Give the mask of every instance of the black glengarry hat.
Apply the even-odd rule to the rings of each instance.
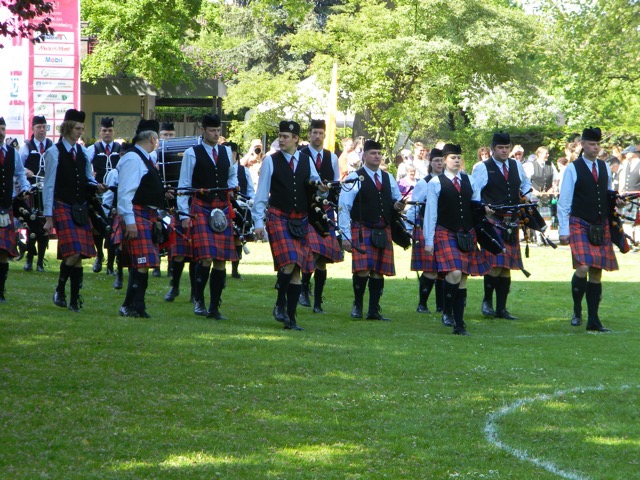
[[[446,157],[448,155],[452,154],[457,155],[461,155],[462,151],[460,145],[454,144],[445,144],[442,150],[442,157]]]
[[[363,152],[365,152],[369,150],[382,150],[382,146],[381,143],[371,139],[367,139],[364,143],[363,148]]]
[[[101,120],[101,127],[108,128],[113,128],[114,126],[114,118],[112,117],[103,117]]]
[[[321,129],[326,130],[326,124],[325,120],[321,119],[312,119],[310,123],[310,130],[317,129]]]
[[[284,120],[279,123],[279,133],[291,133],[292,135],[299,136],[301,129],[300,125],[296,122],[291,120]]]
[[[161,124],[160,131],[175,131],[175,128],[174,123],[170,122],[164,122]]]
[[[46,125],[47,123],[46,118],[43,116],[34,116],[32,119],[32,126],[38,125],[42,125],[42,124]]]
[[[80,111],[75,109],[69,109],[65,112],[64,121],[72,121],[80,123],[84,123],[85,121],[86,115],[84,111]]]
[[[221,125],[221,121],[219,116],[214,114],[207,114],[203,116],[201,124],[203,129],[204,128],[212,127],[215,128],[219,128]]]
[[[599,142],[602,140],[602,136],[601,129],[597,127],[588,127],[583,130],[581,139],[584,141],[592,141]]]
[[[441,149],[433,148],[430,153],[429,155],[429,159],[432,160],[435,158],[439,157],[443,157],[443,153]]]
[[[502,131],[494,133],[492,141],[492,145],[510,145],[511,143],[510,134],[507,132],[503,132]]]

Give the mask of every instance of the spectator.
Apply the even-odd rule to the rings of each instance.
[[[510,157],[515,159],[521,163],[523,162],[524,154],[524,150],[522,146],[518,144],[514,146],[510,154]]]
[[[411,201],[411,193],[408,193],[415,187],[417,181],[416,180],[417,169],[414,165],[410,165],[406,167],[407,175],[401,179],[398,183],[399,188],[402,195],[403,196],[407,194],[406,201]]]

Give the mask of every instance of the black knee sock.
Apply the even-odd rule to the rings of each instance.
[[[9,265],[8,263],[0,263],[0,295],[4,294],[7,277],[8,277]]]
[[[484,275],[484,295],[483,302],[487,302],[492,305],[493,303],[493,293],[496,286],[496,280],[501,277],[493,277],[487,274],[488,275]]]
[[[327,277],[327,270],[322,270],[316,269],[314,277],[314,307],[320,307],[322,303],[322,296]]]
[[[313,273],[302,273],[301,278],[301,290],[302,292],[306,292],[308,295],[310,288],[310,282],[312,274]]]
[[[172,288],[179,289],[181,277],[184,268],[184,264],[185,264],[184,260],[178,261],[174,259],[172,262]]]
[[[511,281],[511,277],[497,277],[494,281],[495,286],[496,298],[496,314],[506,310],[507,304],[507,300],[510,289]]]
[[[79,295],[80,290],[82,287],[83,271],[82,267],[71,267],[71,271],[69,276],[70,280],[70,305],[78,305]]]
[[[66,264],[63,259],[60,266],[60,271],[58,283],[56,290],[59,293],[64,295],[65,291],[66,283],[69,278],[71,274],[72,267]]]
[[[289,283],[288,285],[286,297],[287,310],[287,314],[290,320],[295,324],[297,306],[299,299],[301,288],[301,284],[295,284]]]
[[[384,285],[384,277],[377,278],[369,277],[369,302],[368,313],[371,314],[378,313],[380,309],[380,299],[383,293]]]
[[[435,279],[428,278],[423,273],[419,278],[419,305],[426,307],[431,291],[435,283]]]
[[[444,306],[443,310],[445,314],[452,316],[454,315],[454,305],[457,293],[459,289],[459,283],[453,284],[445,280],[444,283]]]
[[[587,287],[587,279],[585,276],[584,278],[578,277],[574,272],[571,282],[571,286],[573,301],[573,305],[574,315],[581,318],[582,314],[582,301],[586,291]]]
[[[94,242],[97,254],[96,261],[102,262],[104,258],[103,245],[104,241],[104,237],[101,235],[94,235],[93,238],[94,238]]]
[[[193,261],[189,261],[189,276],[190,280],[191,298],[195,299],[196,291],[196,270],[197,262]]]
[[[123,302],[123,306],[128,307],[134,307],[134,299],[136,290],[138,287],[137,269],[129,268],[128,271],[128,282],[124,300]]]
[[[282,270],[279,270],[277,274],[277,280],[276,287],[278,291],[276,304],[277,306],[284,307],[287,303],[287,296],[289,287],[293,274],[291,273],[288,274],[283,272]],[[298,292],[300,291],[298,288]]]
[[[602,283],[597,283],[587,282],[586,289],[586,298],[588,313],[588,326],[601,326],[598,312],[602,294]]]
[[[49,240],[48,236],[43,236],[45,237],[38,238],[37,243],[38,247],[37,248],[38,253],[37,254],[37,265],[42,266],[43,266],[45,254],[48,247],[48,244]]]
[[[137,287],[134,292],[133,304],[135,309],[138,314],[142,314],[146,312],[145,296],[148,285],[149,272],[148,271],[144,273],[137,271],[136,279],[137,281]]]
[[[464,316],[464,312],[466,304],[467,294],[467,288],[459,288],[455,297],[453,307],[454,331],[461,331],[465,329]]]
[[[355,305],[361,308],[363,307],[363,301],[364,295],[369,277],[364,277],[354,274],[352,278],[354,294],[354,299]]]
[[[435,279],[436,302],[436,309],[442,311],[444,308],[444,280],[440,278]]]
[[[204,301],[204,294],[205,288],[209,279],[210,271],[210,266],[206,266],[199,262],[196,266],[195,277],[196,277],[195,300],[198,301]]]
[[[226,270],[220,270],[212,269],[211,271],[209,283],[210,289],[210,305],[209,309],[213,311],[217,311],[221,304],[221,298],[222,292],[226,285]]]

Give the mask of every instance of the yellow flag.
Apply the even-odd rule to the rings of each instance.
[[[333,63],[332,80],[330,88],[326,125],[326,133],[324,147],[332,152],[335,152],[336,132],[337,128],[336,125],[337,107],[338,85],[337,73],[338,69],[337,63]]]

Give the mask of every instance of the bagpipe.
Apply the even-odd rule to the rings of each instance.
[[[407,230],[405,222],[408,218],[402,213],[394,208],[392,208],[391,221],[391,229],[392,241],[397,245],[406,250],[411,246],[413,242],[411,233]],[[414,186],[410,186],[408,190],[398,202],[405,203],[406,198],[414,188]]]
[[[362,175],[355,178],[342,181],[319,181],[311,180],[307,181],[309,202],[308,207],[308,219],[309,223],[321,237],[328,237],[331,233],[331,223],[328,222],[328,209],[333,208],[336,212],[338,209],[337,203],[340,190],[350,185],[352,189],[355,184],[363,181],[364,177]],[[327,198],[316,194],[315,188],[320,186],[325,186],[331,189]]]
[[[236,194],[237,198],[232,198],[231,201],[235,215],[233,219],[233,227],[234,231],[241,243],[244,253],[249,255],[250,251],[246,244],[249,241],[254,241],[253,228],[253,222],[251,212],[252,199],[238,192]]]
[[[23,227],[29,229],[29,238],[39,238],[48,235],[44,229],[45,219],[43,209],[39,204],[37,198],[42,199],[42,190],[37,184],[28,191],[14,197],[12,203],[13,215],[22,223]],[[31,197],[30,202],[27,201],[26,194]]]
[[[323,234],[317,229],[319,228],[326,229],[328,235],[332,226],[337,235],[337,239],[340,245],[342,241],[347,241],[353,249],[360,253],[365,253],[365,251],[360,248],[355,246],[352,241],[348,239],[340,228],[336,221],[329,217],[326,211],[321,207],[326,206],[332,207],[336,212],[340,208],[334,203],[316,194],[312,204],[315,205],[314,219],[318,219],[322,224],[318,227],[313,223],[311,209],[308,213],[309,217],[309,223],[313,225],[321,236]]]
[[[105,212],[102,205],[101,198],[98,192],[98,185],[93,183],[88,183],[86,186],[87,200],[88,214],[93,227],[100,235],[105,237],[111,233],[112,229],[111,223],[109,217]],[[108,187],[111,189],[117,187]]]
[[[620,194],[612,190],[608,190],[608,197],[609,207],[608,218],[612,243],[617,246],[621,253],[626,253],[632,249],[629,243],[636,247],[640,245],[640,242],[635,241],[632,237],[625,233],[623,227],[625,219],[635,223],[636,219],[631,217],[627,217],[620,215],[616,207],[618,200],[622,200],[627,203],[638,205],[637,199],[640,198],[640,192],[632,192]]]

